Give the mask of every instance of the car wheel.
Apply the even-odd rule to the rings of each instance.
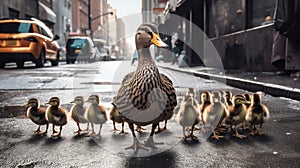
[[[5,62],[0,62],[0,67],[2,70],[5,66]]]
[[[57,55],[56,60],[52,61],[51,60],[51,65],[54,66],[58,66],[60,57],[59,53],[57,53]]]
[[[40,55],[39,59],[37,60],[36,61],[36,67],[43,67],[45,62],[45,53],[44,49],[42,49]]]
[[[24,66],[24,61],[20,61],[16,62],[18,68],[23,68]]]

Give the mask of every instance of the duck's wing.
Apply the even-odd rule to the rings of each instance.
[[[105,107],[101,105],[98,106],[100,110],[102,115],[103,115],[106,120],[107,118],[107,116],[106,111],[107,111],[106,107]]]
[[[122,81],[122,85],[126,85],[126,84],[130,83],[131,80],[135,72],[130,72],[132,73],[127,73],[129,74],[125,75]]]
[[[160,72],[160,76],[162,80],[164,83],[173,85],[173,82],[165,75],[161,73]]]
[[[262,107],[264,112],[264,116],[265,118],[269,118],[270,116],[269,110],[268,109],[265,105],[261,104]]]

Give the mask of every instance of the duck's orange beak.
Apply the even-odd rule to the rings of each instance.
[[[169,46],[161,40],[160,36],[157,34],[152,32],[152,37],[151,42],[157,46],[157,47],[162,48],[168,48]]]

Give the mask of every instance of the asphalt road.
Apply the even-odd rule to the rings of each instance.
[[[25,111],[15,112],[30,97],[37,97],[43,102],[53,96],[61,97],[64,107],[69,108],[69,103],[75,95],[80,94],[86,98],[92,93],[101,94],[103,104],[110,108],[111,98],[118,88],[123,75],[128,71],[132,71],[136,67],[130,67],[128,62],[101,62],[92,64],[62,65],[58,67],[32,68],[30,64],[24,70],[16,69],[12,66],[4,70],[0,70],[0,77],[1,87],[0,91],[1,99],[1,106],[16,106],[9,108],[2,108],[0,122],[0,167],[299,167],[300,161],[300,133],[298,129],[300,125],[300,102],[289,99],[272,97],[268,95],[263,96],[263,101],[269,108],[271,115],[270,119],[264,124],[265,135],[250,137],[248,131],[241,132],[248,137],[243,140],[237,139],[228,134],[222,139],[218,141],[208,137],[209,133],[202,130],[194,132],[199,139],[198,141],[183,141],[181,127],[174,118],[169,121],[169,130],[154,137],[155,141],[164,142],[157,150],[141,151],[137,154],[123,148],[132,144],[132,134],[122,135],[112,132],[112,122],[108,121],[103,127],[102,136],[94,138],[73,134],[76,129],[76,124],[72,120],[63,128],[62,137],[58,139],[50,138],[51,130],[47,136],[38,136],[31,132],[37,127],[28,119],[23,116]],[[229,87],[217,82],[203,79],[176,72],[160,69],[173,80],[179,98],[185,92],[186,87],[195,86],[199,91],[208,90],[230,90],[236,93],[245,93],[245,91]],[[147,130],[142,133],[138,133],[138,137],[142,142],[148,135],[150,130],[148,126]],[[9,117],[13,110],[16,116]],[[125,125],[125,130],[129,132],[128,125]]]

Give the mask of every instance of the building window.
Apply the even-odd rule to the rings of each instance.
[[[207,32],[209,37],[216,37],[235,32],[246,29],[245,28],[245,11],[245,0],[210,0],[212,1],[207,1],[206,7],[207,11],[207,20]]]
[[[15,10],[16,9],[9,8],[9,17],[14,18],[18,18],[19,16],[19,11]]]
[[[272,22],[272,19],[274,15],[274,13],[276,2],[275,0],[263,0],[265,1],[257,0],[251,0],[249,4],[249,24],[248,28],[256,27],[259,26],[267,24]]]

